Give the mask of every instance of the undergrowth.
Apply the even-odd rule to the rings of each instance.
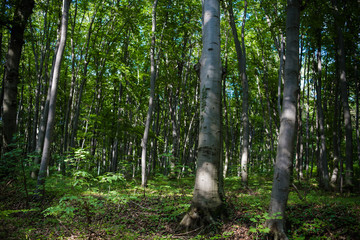
[[[271,190],[271,178],[260,177],[250,182],[249,188],[242,188],[238,178],[229,178],[225,180],[226,202],[229,209],[229,219],[219,225],[187,232],[178,232],[178,225],[183,215],[189,208],[191,201],[194,182],[193,178],[175,179],[169,179],[160,175],[150,181],[145,191],[137,180],[126,181],[121,175],[111,174],[95,177],[85,172],[79,172],[71,178],[56,174],[47,180],[46,195],[41,203],[31,202],[28,208],[26,196],[20,184],[16,181],[5,182],[0,187],[1,194],[0,205],[0,239],[267,239],[268,230],[263,226],[266,220]],[[322,192],[310,183],[298,184],[297,192],[292,189],[289,198],[286,221],[289,239],[359,239],[360,233],[360,195],[341,196],[335,193]],[[36,183],[30,181],[28,188],[33,190]]]

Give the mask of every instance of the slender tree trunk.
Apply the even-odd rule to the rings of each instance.
[[[264,72],[263,81],[264,86],[265,90],[265,95],[267,103],[267,107],[268,115],[269,119],[267,123],[268,128],[267,132],[270,149],[268,156],[270,165],[275,163],[273,158],[274,146],[273,132],[272,125],[272,120],[271,105],[270,107],[271,102],[269,94],[268,78],[267,67],[267,62],[265,61],[265,57],[263,52],[262,54],[262,60]],[[265,120],[265,116],[264,114],[264,118]]]
[[[307,92],[306,115],[306,148],[305,152],[306,160],[305,159],[306,165],[306,171],[310,170],[309,169],[310,155],[310,115],[310,108],[309,110],[310,104],[310,77],[309,73],[310,69],[310,55],[308,52],[307,76],[306,78],[307,80]]]
[[[224,142],[225,146],[225,160],[223,170],[223,177],[225,180],[227,173],[229,164],[230,152],[229,130],[229,121],[228,112],[229,110],[227,105],[226,82],[226,77],[224,77],[223,80],[222,92],[223,98],[223,105],[225,121],[225,125],[222,132],[225,136]],[[226,63],[225,72],[227,68],[227,57],[226,59]]]
[[[282,82],[283,68],[285,60],[284,59],[285,41],[283,34],[281,34],[280,43],[280,53],[279,55],[280,59],[280,63],[278,73],[278,90],[277,107],[279,116],[281,117],[281,95],[282,97],[281,90]]]
[[[46,9],[44,20],[44,37],[46,40],[45,47],[41,47],[40,54],[40,62],[39,59],[38,54],[35,47],[35,40],[33,39],[32,43],[32,47],[35,60],[35,66],[37,77],[36,97],[35,98],[35,109],[34,118],[32,122],[33,128],[31,139],[30,152],[34,152],[36,149],[37,140],[36,142],[38,129],[39,120],[40,104],[41,97],[42,81],[44,63],[46,56],[46,52],[49,51],[49,45],[50,39],[48,36],[48,27],[47,20],[48,12]],[[34,34],[31,24],[30,26],[32,35],[33,34]]]
[[[50,150],[55,121],[56,99],[58,82],[59,78],[62,59],[66,43],[67,30],[68,24],[68,17],[70,5],[71,0],[63,0],[62,13],[61,26],[60,35],[60,39],[58,51],[56,55],[53,77],[51,81],[52,82],[51,87],[49,106],[49,111],[48,116],[45,136],[43,149],[39,173],[37,183],[37,188],[39,194],[43,189],[45,182],[45,175],[48,165],[50,154]]]
[[[64,125],[64,144],[63,149],[65,153],[68,149],[68,132],[71,110],[72,104],[73,106],[73,101],[75,89],[76,78],[75,59],[75,52],[74,35],[76,23],[77,11],[77,1],[75,1],[75,9],[71,31],[71,73],[72,77],[71,78],[71,83],[69,92],[69,96],[66,109]]]
[[[41,156],[40,157],[43,147],[44,141],[47,122],[49,109],[49,105],[51,92],[52,80],[54,65],[56,57],[56,54],[58,47],[59,40],[58,42],[55,51],[53,62],[53,66],[51,72],[49,80],[49,85],[47,89],[47,93],[42,112],[41,118],[39,123],[38,136],[35,149],[36,156],[34,160],[35,169],[31,173],[31,177],[35,179],[36,178],[38,177],[38,171],[39,169],[38,164],[39,166],[41,159],[40,160]],[[46,60],[45,66],[47,65],[47,61]],[[46,86],[46,83],[43,85]]]
[[[356,100],[356,116],[355,120],[356,132],[357,152],[358,152],[358,163],[360,167],[360,138],[359,121],[359,101],[360,83],[360,77],[359,79],[357,64],[355,67],[355,78],[357,83]]]
[[[301,35],[301,41],[300,39],[301,44],[299,62],[299,71],[298,80],[299,90],[297,93],[297,103],[296,130],[296,144],[295,163],[295,167],[297,175],[297,178],[300,179],[300,167],[302,163],[302,116],[301,95],[301,87],[300,89],[301,83],[301,74],[300,72],[302,68],[303,52],[303,46],[304,48],[303,39],[303,35]],[[292,167],[292,171],[293,173],[293,169]],[[292,172],[291,175],[293,175]]]
[[[301,168],[303,159],[302,151],[303,153],[303,148],[302,128],[302,116],[301,97],[300,90],[298,91],[297,100],[297,113],[296,128],[296,162],[295,164],[296,172],[298,180],[302,181],[302,172]],[[299,72],[301,68],[302,67],[300,67]]]
[[[54,51],[52,62],[52,67],[50,72],[50,76],[48,76],[48,63],[50,56],[49,52],[50,46],[50,39],[47,41],[45,51],[45,60],[44,67],[45,65],[44,74],[44,84],[42,95],[45,95],[45,89],[47,89],[46,99],[43,104],[41,117],[39,121],[38,134],[35,150],[36,156],[34,160],[35,169],[31,173],[31,177],[35,179],[38,177],[39,166],[41,159],[41,154],[43,147],[44,141],[47,122],[49,109],[49,105],[51,92],[52,81],[54,73],[55,62],[59,46],[60,40],[60,25],[57,30],[57,38],[55,46]],[[47,79],[49,82],[46,88],[46,83]],[[49,30],[48,28],[44,28],[47,30],[43,30],[48,32]],[[50,2],[48,0],[47,4]]]
[[[338,178],[339,166],[339,162],[341,157],[340,154],[340,140],[341,142],[340,133],[340,129],[339,125],[340,119],[340,109],[341,107],[339,103],[339,79],[337,78],[335,87],[334,106],[334,110],[333,127],[332,131],[333,151],[333,159],[334,157],[333,164],[333,168],[330,181],[332,188],[336,188],[336,183]]]
[[[322,72],[321,49],[321,29],[319,29],[317,57],[317,74],[316,89],[317,97],[316,101],[317,105],[318,125],[319,129],[318,128],[319,138],[319,165],[318,163],[319,169],[319,175],[320,184],[325,190],[329,190],[329,178],[328,173],[327,154],[326,145],[325,130],[324,117],[322,103],[322,95],[321,91],[322,87]]]
[[[95,11],[92,17],[91,23],[90,23],[87,35],[86,47],[85,50],[84,63],[82,80],[80,86],[78,93],[78,97],[73,120],[72,125],[72,130],[69,143],[71,148],[75,148],[75,143],[77,135],[79,116],[80,118],[80,113],[82,98],[83,93],[87,78],[88,65],[90,60],[88,53],[90,41],[90,39],[92,32],[92,28],[96,15],[97,11]]]
[[[285,60],[284,52],[285,48],[285,39],[283,33],[281,33],[277,38],[275,35],[272,30],[273,26],[272,27],[273,23],[271,20],[270,16],[266,10],[266,8],[264,8],[265,12],[265,16],[267,20],[268,26],[273,36],[274,41],[279,57],[279,63],[280,61],[278,72],[278,77],[277,98],[277,109],[279,117],[280,119],[281,115],[281,95],[282,97],[281,89],[283,81],[282,82],[283,76],[283,68]],[[277,13],[277,9],[275,9],[276,14]],[[261,2],[260,0],[261,4],[263,4],[262,0]]]
[[[176,90],[175,95],[173,92],[173,87],[170,87],[169,94],[169,110],[171,122],[172,130],[172,140],[173,138],[172,145],[172,155],[170,158],[170,176],[174,177],[175,173],[175,168],[178,157],[178,141],[179,143],[178,127],[176,115],[177,109],[176,111],[177,105],[177,99],[176,99],[179,94],[179,89]]]
[[[220,170],[221,150],[221,74],[220,43],[220,11],[219,0],[203,0],[203,48],[200,62],[201,66],[200,71],[200,126],[197,167],[194,192],[191,209],[184,217],[179,225],[186,228],[195,228],[200,225],[213,224],[219,216],[223,215],[223,203],[220,194],[221,187],[219,183],[219,179],[222,174]]]
[[[158,1],[159,0],[155,0],[152,8],[152,33],[151,46],[150,55],[151,69],[150,86],[150,90],[149,105],[147,114],[146,119],[145,128],[141,144],[142,149],[141,160],[141,166],[142,172],[141,170],[142,180],[142,187],[146,187],[147,183],[146,168],[146,162],[147,144],[149,132],[149,130],[151,123],[151,117],[154,105],[153,100],[154,100],[155,90],[155,85],[157,68],[155,60],[155,47],[156,35],[155,37],[156,29],[156,9]]]
[[[12,23],[10,41],[6,58],[4,78],[3,95],[2,107],[3,107],[3,145],[5,152],[9,151],[13,148],[10,146],[13,141],[13,137],[16,132],[17,98],[18,89],[17,88],[19,81],[19,67],[24,41],[24,32],[29,18],[34,7],[34,0],[20,0],[16,6]]]
[[[229,14],[229,19],[234,39],[235,47],[237,53],[238,67],[241,76],[243,91],[243,106],[242,104],[243,109],[242,113],[243,133],[243,140],[241,162],[241,177],[243,185],[247,185],[248,179],[248,172],[249,150],[249,129],[248,106],[249,108],[248,84],[246,72],[246,55],[244,39],[245,24],[247,8],[247,0],[244,1],[244,15],[242,24],[241,37],[241,45],[238,37],[233,11],[232,5],[232,1],[230,0],[228,8]]]
[[[300,5],[299,0],[287,0],[287,7],[286,32],[286,51],[285,74],[285,79],[282,110],[279,139],[277,154],[274,172],[273,185],[270,204],[270,216],[272,219],[267,220],[267,225],[275,236],[275,239],[287,239],[285,232],[285,211],[287,203],[289,190],[292,161],[295,143],[295,132],[297,96],[298,86],[299,62],[299,37],[300,15]],[[281,216],[281,219],[276,219],[276,216]]]
[[[340,89],[341,101],[343,109],[344,118],[345,126],[346,148],[346,158],[345,162],[346,166],[345,175],[345,186],[351,188],[353,184],[353,150],[352,141],[353,143],[352,134],[352,127],[350,109],[349,105],[347,87],[348,85],[346,75],[345,49],[343,32],[340,26],[337,24],[338,44],[338,52],[337,50],[340,76]]]

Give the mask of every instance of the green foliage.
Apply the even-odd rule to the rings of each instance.
[[[281,213],[279,212],[273,216],[270,216],[269,213],[266,212],[262,215],[258,214],[256,215],[251,218],[250,219],[251,222],[255,223],[255,227],[250,227],[249,232],[254,233],[256,237],[257,240],[261,235],[266,234],[270,232],[270,230],[269,228],[265,226],[266,221],[272,219],[282,219]]]
[[[111,190],[111,186],[113,185],[117,186],[121,186],[125,185],[125,179],[123,175],[119,173],[115,173],[109,172],[111,173],[106,173],[103,175],[97,177],[97,179],[100,184],[107,185],[108,187],[109,193]]]
[[[48,208],[43,211],[44,216],[52,216],[62,223],[68,224],[69,225],[74,224],[74,218],[75,216],[80,219],[80,223],[76,223],[81,227],[82,223],[89,224],[91,223],[93,217],[97,214],[104,213],[103,207],[103,203],[97,198],[93,196],[89,195],[85,196],[71,195],[67,195],[62,197],[56,205]]]
[[[16,213],[25,213],[37,211],[40,209],[32,208],[34,209],[28,209],[12,210],[0,210],[0,218],[3,219],[7,218],[13,214]]]
[[[93,157],[89,152],[88,149],[80,148],[76,148],[78,149],[73,149],[72,152],[68,153],[67,156],[64,161],[71,167],[77,169],[84,169],[89,168],[93,165],[91,159],[92,161]]]
[[[19,201],[25,193],[11,189],[2,193],[8,200],[0,204],[0,232],[6,232],[12,235],[0,235],[4,239],[41,239],[49,237],[56,239],[74,236],[81,238],[87,238],[95,233],[103,238],[116,239],[117,235],[127,239],[174,239],[185,236],[177,236],[175,231],[183,215],[190,206],[194,182],[194,178],[171,179],[166,176],[161,175],[149,180],[148,188],[142,189],[136,181],[125,181],[120,174],[107,174],[95,177],[87,172],[76,172],[77,180],[83,179],[84,183],[79,183],[74,187],[75,176],[54,175],[47,180],[47,198],[38,209],[33,206],[30,210],[19,208]],[[316,189],[310,189],[308,193],[306,203],[302,202],[296,194],[289,194],[289,207],[287,211],[288,237],[292,239],[339,239],[343,238],[356,239],[360,232],[359,222],[360,218],[360,210],[358,206],[359,196],[340,196],[333,193],[326,193],[320,192]],[[266,212],[269,202],[269,190],[271,183],[268,178],[261,179],[253,185],[249,185],[250,190],[240,188],[236,184],[241,179],[233,177],[225,180],[226,201],[230,215],[228,221],[223,223],[222,227],[214,226],[208,231],[198,231],[186,236],[189,239],[203,239],[264,238],[269,230],[263,226],[270,217]],[[17,229],[10,232],[5,229]]]

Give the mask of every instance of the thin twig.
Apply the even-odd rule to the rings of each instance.
[[[299,191],[294,183],[292,183],[292,185],[297,193],[300,199],[301,200],[307,201],[306,200],[306,196],[307,195],[303,196],[302,195]]]

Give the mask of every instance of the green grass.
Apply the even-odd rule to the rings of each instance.
[[[194,178],[172,179],[161,176],[149,181],[148,188],[144,190],[136,180],[129,181],[111,176],[100,181],[88,176],[76,178],[77,183],[71,178],[56,175],[47,180],[46,195],[45,200],[41,203],[31,203],[30,210],[26,210],[26,200],[20,182],[1,186],[2,197],[0,204],[0,239],[185,239],[266,239],[262,225],[265,221],[271,193],[271,177],[255,176],[250,180],[248,188],[243,188],[240,183],[240,179],[234,177],[226,179],[224,184],[226,193],[229,216],[227,221],[204,231],[186,233],[178,232],[177,227],[183,215],[190,206],[194,182]],[[295,183],[301,195],[305,196],[305,200],[301,200],[295,191],[290,191],[287,212],[287,223],[288,235],[290,239],[357,239],[360,235],[360,195],[341,196],[337,193],[323,192],[310,183]],[[35,183],[31,181],[29,188],[33,188]]]

